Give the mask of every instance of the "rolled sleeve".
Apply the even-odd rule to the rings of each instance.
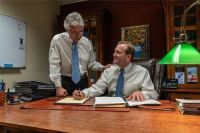
[[[144,94],[145,100],[152,99],[157,100],[158,98],[158,94],[154,88],[154,86],[152,82],[148,71],[146,70],[145,76],[144,77],[143,82],[141,86],[141,92]]]
[[[88,88],[83,90],[83,91],[85,95],[85,96],[91,98],[89,97],[94,97],[99,96],[103,94],[107,88],[108,84],[108,80],[106,78],[106,74],[109,73],[105,70],[101,75],[101,76],[97,82],[90,87]]]

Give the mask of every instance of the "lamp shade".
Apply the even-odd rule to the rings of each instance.
[[[175,46],[168,52],[166,56],[163,57],[159,63],[160,64],[200,64],[200,55],[199,51],[192,46],[191,43],[185,42],[182,42],[175,44]]]

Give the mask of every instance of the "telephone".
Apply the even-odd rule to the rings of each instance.
[[[162,87],[165,88],[174,88],[174,89],[178,88],[178,79],[165,79],[162,84]]]

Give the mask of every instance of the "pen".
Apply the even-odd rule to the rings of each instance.
[[[125,105],[126,107],[130,107],[129,106],[127,101],[129,100],[125,97],[122,97],[125,102],[126,102]]]
[[[3,80],[1,78],[0,83],[0,91],[3,91]]]
[[[81,91],[82,87],[81,80],[78,84],[79,88],[78,91],[78,95],[80,98],[81,94]]]

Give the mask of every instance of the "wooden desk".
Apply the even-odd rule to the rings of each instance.
[[[84,133],[110,133],[108,132],[117,133],[199,133],[200,129],[200,116],[186,115],[182,115],[178,110],[172,112],[153,110],[143,110],[135,108],[131,108],[130,112],[115,112],[93,111],[73,111],[51,110],[45,110],[23,109],[19,109],[19,105],[7,105],[0,108],[0,133],[37,133],[35,132],[44,133],[60,133],[64,132],[77,133],[79,132]]]

